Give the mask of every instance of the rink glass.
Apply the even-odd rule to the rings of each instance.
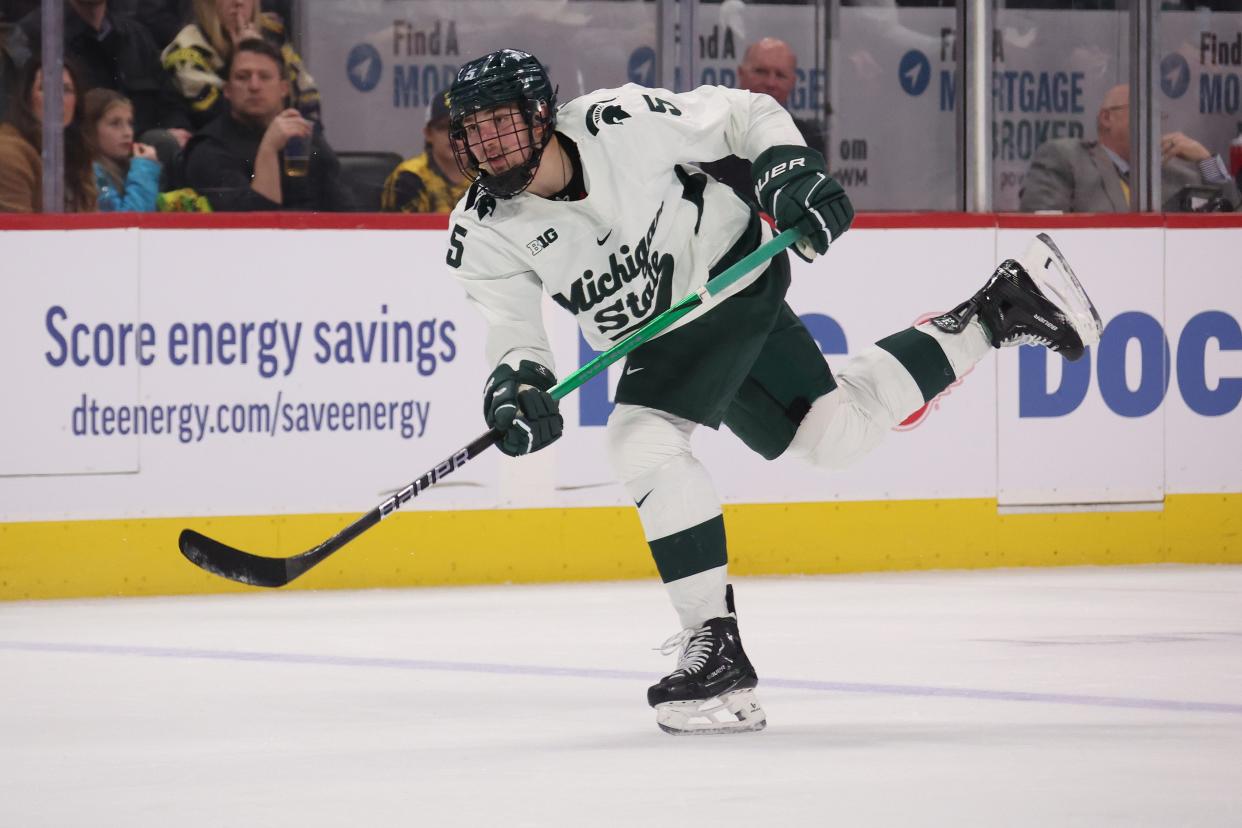
[[[678,90],[705,83],[735,86],[746,46],[762,36],[786,40],[797,57],[796,79],[787,104],[792,114],[825,133],[828,163],[860,210],[956,210],[964,208],[963,144],[955,123],[967,90],[957,76],[957,4],[949,0],[810,0],[776,3],[579,0],[344,0],[332,3],[278,2],[292,37],[320,91],[328,143],[338,152],[396,153],[406,159],[423,152],[422,129],[430,97],[448,86],[461,63],[494,49],[519,45],[544,60],[564,102],[592,90],[633,82]],[[1093,137],[1098,106],[1106,89],[1129,78],[1131,50],[1130,16],[1137,0],[994,0],[991,110],[992,210],[1015,210],[1026,168],[1039,144],[1054,137]],[[1151,59],[1171,128],[1184,132],[1229,160],[1229,143],[1242,129],[1237,53],[1242,52],[1242,13],[1235,0],[1163,0],[1154,21],[1157,45]],[[14,23],[7,8],[0,12],[0,25]]]

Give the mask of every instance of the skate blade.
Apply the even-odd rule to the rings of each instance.
[[[678,702],[667,702],[656,706],[657,724],[664,732],[673,735],[712,735],[762,731],[766,726],[766,716],[752,689],[731,691],[713,699]]]
[[[1039,232],[1021,259],[1023,266],[1039,289],[1065,313],[1085,347],[1098,343],[1102,334],[1103,325],[1100,315],[1067,260],[1048,234]],[[1050,267],[1053,258],[1058,265],[1055,270]]]

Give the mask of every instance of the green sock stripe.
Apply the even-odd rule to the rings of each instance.
[[[705,522],[657,540],[650,541],[651,552],[663,582],[667,583],[727,564],[723,516],[717,516]]]
[[[952,367],[939,343],[930,335],[913,328],[909,328],[880,340],[876,344],[897,359],[910,374],[918,386],[925,402],[929,402],[956,379]]]

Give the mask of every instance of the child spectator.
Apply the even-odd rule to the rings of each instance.
[[[184,27],[162,54],[163,66],[172,76],[177,87],[189,103],[194,126],[199,129],[220,114],[224,106],[222,91],[225,83],[224,71],[237,45],[244,40],[254,38],[267,40],[279,49],[285,65],[285,76],[290,88],[290,104],[307,120],[320,121],[320,103],[318,91],[300,56],[286,39],[284,24],[276,14],[260,12],[257,0],[193,0],[194,21]]]
[[[444,92],[434,97],[429,109],[427,122],[423,130],[425,142],[424,152],[403,162],[389,175],[383,192],[381,206],[384,211],[428,213],[450,213],[472,184],[458,169],[449,135],[449,109]]]
[[[29,60],[22,71],[15,99],[11,101],[7,123],[0,124],[0,212],[42,212],[42,198],[43,76],[40,59]],[[83,118],[82,99],[76,94],[80,86],[78,71],[67,61],[63,74],[64,179],[65,211],[70,212],[87,212],[95,210],[96,192],[92,176],[90,155],[80,129]]]
[[[103,211],[130,212],[155,212],[161,169],[154,148],[134,141],[134,118],[132,102],[113,90],[98,88],[89,91],[85,97],[84,130],[95,157],[93,168],[98,194],[98,210]]]

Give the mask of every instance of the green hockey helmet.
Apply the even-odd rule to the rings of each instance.
[[[468,62],[459,71],[448,93],[450,113],[450,137],[459,169],[470,181],[475,181],[487,192],[499,198],[508,198],[520,193],[530,184],[555,125],[556,93],[542,64],[534,56],[518,50],[502,49]],[[490,121],[478,114],[497,109]]]

